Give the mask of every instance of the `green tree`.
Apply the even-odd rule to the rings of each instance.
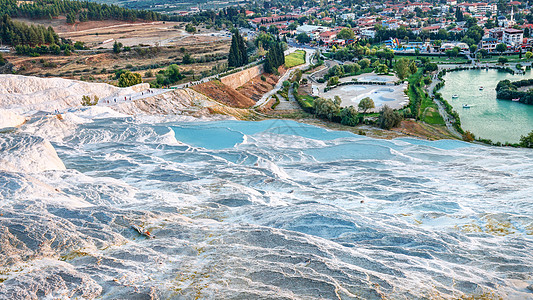
[[[69,24],[74,24],[76,22],[76,18],[75,14],[71,13],[68,13],[66,16],[66,23]]]
[[[169,83],[174,83],[182,79],[184,77],[183,76],[180,72],[179,67],[175,64],[173,64],[166,68],[165,75],[168,79]]]
[[[533,148],[533,131],[531,131],[528,135],[524,136],[521,136],[520,141],[520,146],[528,148]]]
[[[296,36],[296,40],[300,43],[302,44],[307,43],[309,43],[311,40],[309,36],[305,33],[301,32],[303,33],[301,33]]]
[[[533,52],[529,51],[528,50],[525,54],[525,58],[528,60],[530,60],[533,56]]]
[[[389,70],[388,69],[387,65],[383,64],[378,64],[375,69],[375,72],[378,74],[387,74]]]
[[[334,86],[338,84],[339,82],[339,77],[337,76],[333,76],[328,79],[327,86]]]
[[[389,130],[390,129],[399,126],[402,120],[402,116],[396,111],[386,105],[381,109],[380,114],[378,120],[378,124],[380,128]]]
[[[410,70],[411,60],[406,58],[400,58],[396,63],[394,67],[394,69],[399,79],[402,80],[406,78],[410,75]]]
[[[117,54],[121,52],[121,48],[123,47],[123,44],[118,42],[115,40],[113,47],[113,52]]]
[[[78,50],[82,50],[86,47],[84,47],[84,43],[80,41],[76,41],[74,45],[74,49]]]
[[[0,66],[2,66],[6,64],[6,61],[1,52],[0,55]]]
[[[363,113],[367,113],[368,110],[375,108],[375,105],[373,100],[369,97],[364,97],[366,98],[361,99],[358,105],[359,110],[363,111]]]
[[[370,62],[371,63],[369,59],[365,58],[361,60],[358,61],[360,62],[358,62],[362,69],[366,69],[370,66]]]
[[[190,64],[194,63],[195,60],[192,57],[189,53],[185,53],[185,54],[182,59],[183,64]]]
[[[495,50],[501,53],[505,53],[503,52],[507,51],[507,45],[503,43],[500,43],[496,45],[496,49]]]
[[[498,58],[498,63],[503,65],[507,63],[508,61],[509,60],[505,57],[501,56]]]
[[[337,38],[340,39],[346,40],[351,39],[353,39],[355,35],[353,31],[347,28],[343,28],[337,35]]]
[[[349,126],[354,126],[358,124],[358,113],[356,109],[352,106],[350,106],[342,109],[340,113],[341,119],[341,124]]]
[[[319,98],[314,101],[315,114],[317,117],[326,118],[329,120],[332,120],[340,114],[340,104],[341,102],[337,95],[335,101],[330,100],[332,99],[327,99]]]
[[[274,35],[278,35],[279,34],[279,30],[277,26],[274,25],[270,25],[268,29],[268,32]]]
[[[142,83],[142,79],[140,74],[136,73],[133,73],[129,71],[127,71],[121,74],[118,82],[118,86],[121,87],[127,87]]]
[[[82,106],[93,106],[97,104],[99,100],[98,96],[95,95],[92,101],[91,98],[91,97],[87,95],[83,95],[82,97],[82,101],[81,102]]]
[[[232,37],[232,41],[230,47],[230,51],[228,57],[228,67],[239,67],[247,64],[248,62],[247,48],[242,37],[236,29]]]
[[[291,31],[292,31],[297,29],[298,25],[298,23],[297,22],[293,22],[286,28]]]
[[[195,26],[194,26],[190,23],[185,26],[185,30],[189,33],[193,34],[196,33],[197,30]]]
[[[57,55],[61,54],[60,53],[60,46],[59,46],[55,44],[51,44],[49,47],[51,53]]]

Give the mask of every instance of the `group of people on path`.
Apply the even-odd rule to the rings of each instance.
[[[146,91],[142,91],[141,94],[141,96],[144,96],[145,92],[147,93],[145,94],[153,94],[154,92],[153,90],[149,89]],[[117,102],[117,98],[115,98],[114,97],[113,102],[109,99],[110,100],[104,100],[103,103],[111,104],[111,103],[115,103]],[[132,96],[124,96],[124,101],[130,101],[132,100]]]

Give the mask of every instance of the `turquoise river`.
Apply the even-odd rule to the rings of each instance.
[[[508,79],[512,81],[528,78],[533,78],[533,74],[527,71],[525,75],[513,75],[495,70],[467,70],[463,71],[449,72],[444,76],[445,81],[445,85],[440,91],[445,99],[448,101],[459,114],[463,129],[470,131],[478,137],[492,140],[494,142],[518,142],[521,136],[526,134],[533,130],[533,106],[506,100],[500,100],[496,99],[496,94],[495,87],[500,80]],[[463,108],[463,104],[468,104],[471,108]],[[459,97],[452,99],[454,94]],[[479,89],[482,85],[483,90]]]

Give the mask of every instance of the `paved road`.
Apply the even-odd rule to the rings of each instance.
[[[278,81],[274,89],[264,94],[257,102],[254,107],[259,107],[263,105],[268,102],[269,98],[280,90],[283,86],[284,81],[289,79],[294,70],[299,69],[303,69],[310,65],[312,57],[315,51],[314,49],[302,48],[291,48],[284,53],[288,54],[297,50],[302,50],[306,51],[306,61],[303,65],[297,66],[287,71]]]

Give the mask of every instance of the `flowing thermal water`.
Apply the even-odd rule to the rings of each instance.
[[[433,142],[414,139],[380,140],[282,120],[255,122],[229,121],[203,122],[180,118],[102,116],[96,119],[84,112],[64,114],[62,121],[55,118],[32,119],[20,128],[0,132],[0,250],[2,254],[0,298],[44,297],[126,299],[148,296],[161,298],[270,299],[406,299],[458,298],[462,295],[500,295],[506,299],[531,299],[533,294],[526,287],[533,283],[533,151],[525,149],[488,147],[447,140]],[[143,237],[131,225],[150,231],[154,238]]]

